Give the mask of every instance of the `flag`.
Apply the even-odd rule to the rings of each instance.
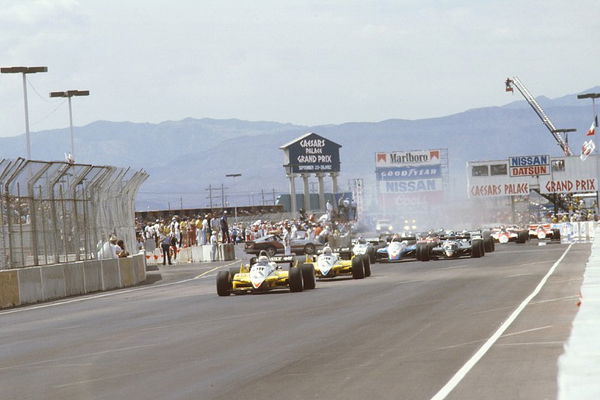
[[[595,129],[597,125],[597,121],[595,120],[594,120],[591,125],[588,131],[587,132],[586,136],[594,136],[595,134]]]
[[[580,159],[583,161],[585,161],[589,155],[593,152],[595,148],[595,143],[591,140],[590,140],[583,143]]]

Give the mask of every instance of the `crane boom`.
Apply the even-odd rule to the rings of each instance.
[[[518,77],[511,78],[507,78],[506,83],[506,92],[513,92],[513,86],[516,87],[544,124],[553,136],[557,143],[561,148],[566,156],[571,156],[572,154],[568,144],[556,128],[550,119],[546,114],[542,108]]]

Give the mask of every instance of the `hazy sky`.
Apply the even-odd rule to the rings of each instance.
[[[309,125],[353,121],[376,121],[393,118],[415,119],[450,114],[472,108],[503,104],[521,98],[504,93],[503,82],[507,76],[518,75],[534,94],[556,97],[600,85],[599,70],[600,0],[523,0],[251,0],[169,0],[128,1],[124,0],[0,0],[0,65],[48,65],[49,73],[30,75],[28,90],[32,131],[68,126],[68,108],[63,99],[48,99],[50,90],[90,89],[91,97],[73,99],[75,125],[82,125],[98,120],[149,122],[207,117],[281,121]],[[23,94],[21,76],[0,74],[0,137],[24,133]]]

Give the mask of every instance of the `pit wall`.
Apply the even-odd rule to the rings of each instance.
[[[125,258],[76,262],[61,264],[5,270],[0,271],[0,309],[5,308],[59,299],[67,297],[133,286],[138,284],[146,279],[146,260],[143,253]]]

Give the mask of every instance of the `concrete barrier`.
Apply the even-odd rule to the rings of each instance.
[[[135,276],[134,266],[133,262],[133,258],[118,258],[121,287],[128,287],[132,286],[136,283]]]
[[[145,254],[141,253],[127,258],[79,262],[42,266],[0,271],[0,309],[20,305],[34,303],[104,290],[114,289],[136,285],[146,279],[146,263]]]
[[[43,299],[43,295],[41,273],[39,267],[31,267],[29,268],[22,268],[18,270],[18,285],[20,304],[30,304],[35,303]]]
[[[119,288],[121,287],[121,280],[119,270],[119,259],[106,259],[101,261],[102,277],[102,290],[109,290]]]
[[[90,293],[99,291],[103,290],[102,280],[102,276],[101,261],[85,261],[83,266],[84,274],[84,293]]]
[[[65,264],[64,269],[66,296],[80,295],[85,293],[84,266],[84,262],[74,262],[76,263]]]
[[[234,246],[232,243],[228,243],[224,244],[220,244],[219,247],[219,260],[222,261],[231,261],[235,259],[235,255]]]
[[[64,267],[61,263],[56,265],[49,265],[42,267],[34,267],[41,272],[41,279],[43,296],[40,300],[52,300],[66,297],[66,288]]]
[[[5,308],[19,305],[21,304],[19,295],[18,272],[15,270],[7,270],[5,271],[0,271],[0,308]]]

